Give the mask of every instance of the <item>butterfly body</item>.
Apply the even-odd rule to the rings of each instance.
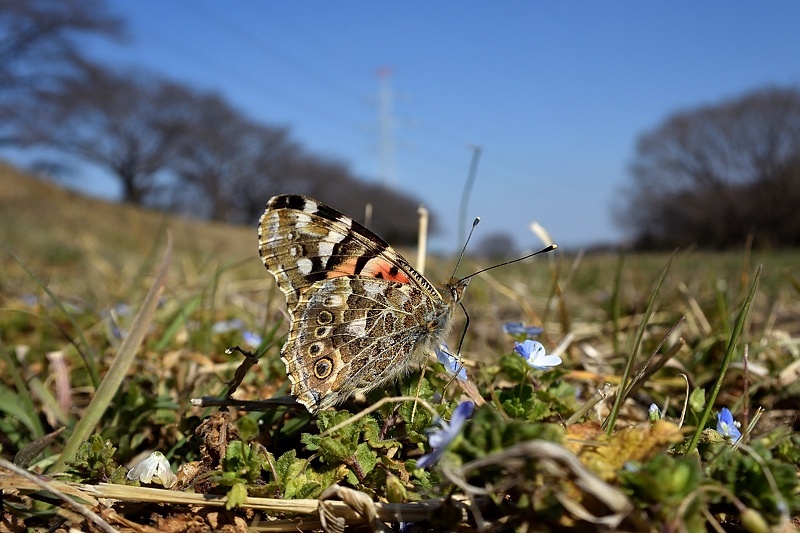
[[[281,353],[291,384],[291,393],[312,413],[335,405],[355,394],[369,391],[405,374],[415,362],[441,344],[449,331],[455,306],[462,296],[467,281],[451,281],[441,293],[433,285],[382,239],[358,223],[316,200],[298,195],[280,195],[270,199],[259,225],[259,250],[261,258],[285,296],[291,320],[290,332]]]

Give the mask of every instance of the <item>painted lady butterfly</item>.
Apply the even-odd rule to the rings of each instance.
[[[280,195],[270,199],[259,224],[259,254],[285,296],[292,321],[288,338],[281,352],[291,384],[291,394],[312,413],[335,405],[358,393],[370,391],[407,372],[413,363],[439,346],[449,331],[454,309],[470,279],[451,280],[441,293],[383,240],[362,225],[314,199],[297,195]]]

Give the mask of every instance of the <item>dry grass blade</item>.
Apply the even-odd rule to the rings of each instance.
[[[79,513],[96,524],[98,528],[108,533],[117,533],[116,529],[87,507],[69,497],[68,494],[80,497],[95,507],[98,503],[95,498],[85,496],[82,492],[77,492],[69,485],[59,482],[42,478],[16,466],[7,460],[0,458],[0,467],[16,474],[15,481],[0,478],[0,488],[9,488],[22,489],[26,481],[35,488],[47,490],[53,494]]]
[[[57,488],[63,493],[85,500],[89,505],[96,506],[99,498],[128,502],[149,502],[161,504],[206,506],[211,507],[225,507],[227,500],[226,495],[188,493],[172,490],[101,483],[97,485],[59,482],[37,478],[29,473],[25,477],[15,471],[15,475],[0,474],[0,488],[13,487],[18,490],[26,491]],[[375,518],[383,522],[422,521],[429,519],[431,512],[437,509],[442,503],[441,498],[410,503],[398,504],[374,502]],[[314,499],[287,500],[267,498],[248,497],[240,507],[244,508],[264,511],[270,514],[296,514],[316,517],[319,512],[320,500]],[[362,524],[364,518],[345,501],[326,500],[326,504],[334,515],[345,519],[347,523]],[[297,521],[293,527],[288,530],[296,529]]]
[[[616,528],[634,507],[621,491],[605,482],[588,470],[574,454],[556,443],[535,440],[523,442],[487,456],[467,463],[459,470],[459,477],[463,480],[467,478],[470,471],[486,467],[519,470],[525,461],[534,461],[549,474],[562,479],[568,478],[574,482],[576,487],[605,505],[608,514],[601,516],[593,515],[576,501],[568,499],[565,494],[559,495],[559,501],[574,514],[583,520],[603,525],[612,529]],[[474,487],[478,492],[481,487]]]
[[[74,457],[81,442],[87,440],[116,393],[134,359],[137,350],[144,338],[155,312],[160,294],[165,284],[172,253],[172,238],[169,234],[164,256],[156,276],[132,325],[106,375],[100,384],[89,406],[76,425],[59,458],[53,468],[55,472],[63,471],[67,461]]]

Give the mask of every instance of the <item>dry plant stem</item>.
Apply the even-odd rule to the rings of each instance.
[[[118,530],[114,528],[99,516],[87,507],[75,501],[69,497],[63,492],[57,488],[58,484],[48,480],[43,479],[25,470],[0,457],[0,467],[12,472],[24,478],[45,490],[51,493],[66,503],[77,512],[97,525],[103,531],[110,533],[118,533]]]
[[[246,375],[248,370],[259,362],[258,358],[250,352],[242,349],[238,346],[234,346],[227,349],[225,353],[230,354],[237,352],[241,354],[244,358],[242,362],[236,369],[234,376],[228,384],[228,388],[225,395],[226,398],[230,398],[236,391]]]
[[[725,531],[719,523],[708,510],[709,509],[703,507],[702,512],[707,521],[717,533],[725,533]]]
[[[354,511],[375,531],[386,533],[392,532],[383,522],[379,520],[377,510],[371,497],[362,492],[337,485],[333,485],[325,489],[319,497],[319,515],[324,531],[344,531],[346,526],[346,519],[338,515],[335,508],[327,501],[337,498],[343,501],[348,507]]]
[[[235,407],[247,411],[266,411],[281,407],[293,408],[299,410],[306,408],[297,403],[294,397],[290,395],[283,396],[262,400],[240,400],[232,398],[224,398],[210,397],[194,398],[190,400],[192,405],[198,407]]]
[[[731,448],[735,450],[746,443],[749,439],[749,436],[752,432],[755,426],[763,415],[764,411],[764,407],[759,407],[756,411],[752,419],[746,427],[744,431],[742,431],[742,437],[735,442]]]
[[[50,481],[58,486],[66,488],[73,492],[61,491],[84,499],[96,506],[98,498],[105,498],[122,502],[138,502],[168,505],[183,505],[225,508],[227,500],[225,495],[200,494],[146,487],[136,487],[103,483],[96,485],[56,482]],[[384,521],[422,521],[430,518],[430,514],[441,506],[444,498],[439,498],[410,503],[398,504],[375,502],[378,518]],[[272,515],[283,514],[316,515],[318,512],[319,500],[313,499],[284,500],[270,498],[248,497],[240,508],[263,511]],[[21,491],[40,490],[39,484],[20,475],[0,473],[0,487],[12,486]],[[329,501],[336,509],[336,515],[355,521],[359,519],[358,514],[343,502]],[[457,500],[463,500],[464,496],[457,496]]]
[[[428,402],[418,397],[404,396],[398,397],[389,397],[383,398],[371,406],[363,410],[331,428],[328,429],[319,436],[324,438],[372,412],[378,409],[383,405],[387,403],[397,403],[409,401],[418,403],[427,409],[431,413],[434,418],[438,418],[440,415]]]
[[[688,409],[688,405],[690,396],[690,385],[689,380],[687,375],[683,373],[679,374],[684,378],[686,385],[684,404],[682,409],[681,414],[680,420],[678,426],[680,428],[682,427],[685,420],[685,416]]]
[[[89,405],[77,423],[60,456],[53,468],[53,472],[62,472],[66,465],[66,461],[72,459],[83,441],[87,440],[116,393],[133,361],[138,348],[142,342],[151,322],[157,306],[159,297],[165,284],[172,255],[172,236],[168,233],[165,253],[154,280],[139,310],[108,371],[96,391]]]
[[[629,513],[634,508],[625,495],[616,488],[603,481],[585,467],[576,456],[561,446],[552,442],[532,440],[514,445],[503,450],[469,462],[460,468],[459,476],[465,480],[470,471],[486,467],[503,468],[513,470],[528,461],[536,461],[537,465],[549,474],[558,477],[571,479],[579,490],[591,496],[607,508],[611,514],[599,517],[590,513],[576,501],[567,501],[563,498],[559,498],[562,504],[568,504],[570,511],[584,519],[602,524],[614,530]]]
[[[565,425],[569,425],[575,423],[579,420],[598,403],[608,397],[608,391],[610,390],[611,384],[606,382],[601,389],[596,389],[594,393],[571,417],[565,421]]]
[[[691,455],[695,450],[706,423],[714,406],[714,402],[720,390],[729,365],[735,355],[737,342],[742,332],[749,313],[750,308],[758,286],[763,266],[759,265],[755,274],[753,282],[749,293],[735,324],[718,376],[709,393],[705,407],[698,422],[698,426],[694,433],[687,449],[684,455]]]
[[[417,261],[416,268],[420,274],[424,275],[426,264],[427,238],[428,228],[429,212],[424,206],[420,205],[417,212],[419,217],[418,236]]]

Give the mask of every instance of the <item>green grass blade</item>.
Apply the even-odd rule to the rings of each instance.
[[[72,315],[66,308],[60,300],[38,276],[31,270],[27,266],[13,251],[4,244],[0,243],[1,246],[11,255],[14,260],[33,280],[36,284],[40,286],[69,321],[72,325],[80,339],[80,346],[76,343],[72,343],[80,355],[89,373],[90,378],[94,387],[97,388],[99,384],[99,377],[96,362],[98,358],[87,341],[83,333],[82,329]]]
[[[30,391],[26,385],[25,381],[17,366],[17,362],[9,353],[0,342],[0,356],[5,364],[5,370],[11,377],[17,392],[13,400],[16,405],[10,407],[15,409],[19,409],[25,413],[25,425],[29,428],[34,439],[41,438],[45,433],[44,429],[38,417],[37,410],[34,402],[30,395]],[[3,405],[0,405],[0,410],[6,410]]]
[[[72,459],[75,455],[81,442],[87,440],[116,393],[126,374],[135,356],[137,350],[144,338],[157,306],[159,297],[166,280],[172,253],[172,236],[168,236],[165,254],[155,279],[147,294],[141,307],[135,318],[127,335],[123,341],[115,358],[84,414],[76,425],[59,458],[53,468],[54,472],[64,471],[66,461]]]
[[[603,427],[609,435],[613,432],[625,395],[634,361],[639,352],[646,328],[650,318],[655,308],[658,296],[675,257],[675,253],[673,253],[668,263],[663,270],[651,295],[646,309],[638,329],[636,333],[634,345],[627,359],[622,379],[616,395],[615,402],[609,415],[603,423]]]
[[[163,333],[160,339],[153,346],[154,351],[159,352],[165,349],[188,319],[196,309],[202,300],[202,296],[198,294],[190,298],[189,302],[182,306]]]
[[[737,343],[740,336],[749,313],[750,307],[758,286],[763,266],[759,265],[748,295],[734,326],[721,367],[720,367],[717,379],[711,389],[697,427],[687,448],[686,455],[690,455],[694,452],[706,423],[714,406],[715,399],[720,390],[729,365],[735,355]]]
[[[8,388],[0,385],[0,411],[10,417],[18,420],[37,438],[43,436],[44,432],[39,421],[35,410],[31,411],[24,403],[20,401],[20,395]]]

